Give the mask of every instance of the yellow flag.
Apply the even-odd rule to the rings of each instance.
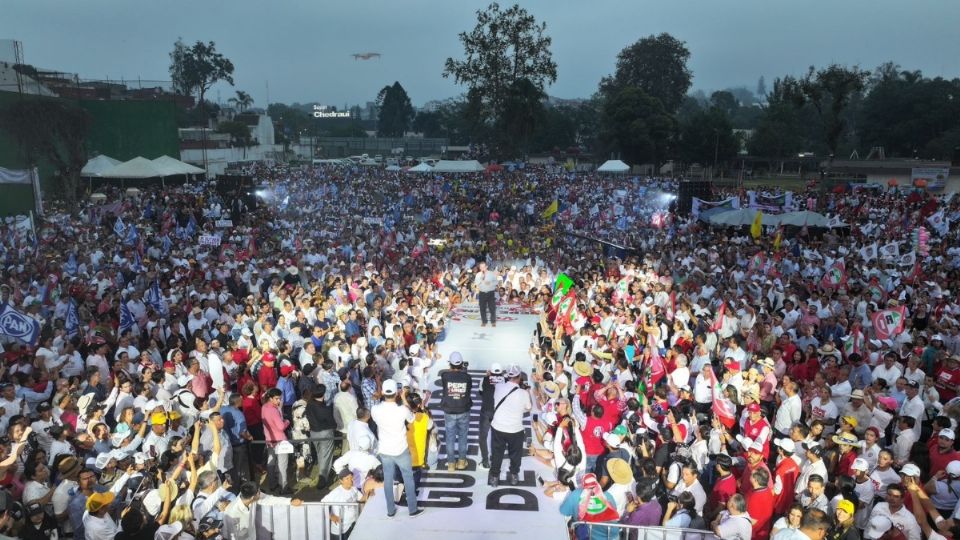
[[[781,225],[777,230],[773,245],[775,250],[779,250],[781,245],[783,234],[783,229]]]
[[[760,237],[762,230],[762,212],[758,211],[753,222],[750,229],[751,235],[755,240]]]
[[[542,214],[543,219],[548,219],[558,212],[559,203],[556,198],[545,210]]]

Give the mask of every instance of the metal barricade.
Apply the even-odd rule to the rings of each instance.
[[[571,524],[575,528],[581,526],[586,527],[589,533],[587,537],[592,539],[594,532],[607,534],[601,538],[607,538],[611,540],[627,539],[632,540],[720,540],[713,532],[701,530],[684,528],[659,527],[630,525],[614,523],[595,523],[576,521]]]
[[[331,535],[339,532],[331,521],[331,513],[341,518],[345,515],[353,514],[352,526],[360,516],[361,503],[303,502],[301,506],[281,505],[265,505],[255,504],[252,510],[257,539],[288,540],[331,540]]]

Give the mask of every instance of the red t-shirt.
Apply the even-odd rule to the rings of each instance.
[[[786,514],[790,507],[794,503],[796,481],[800,473],[799,467],[792,458],[782,459],[777,465],[775,477],[771,480],[774,482],[779,478],[782,489],[780,493],[774,496],[774,513],[778,515]]]
[[[941,403],[945,403],[956,396],[956,394],[952,389],[956,384],[960,383],[960,368],[952,370],[941,368],[938,373],[935,385],[939,394]],[[943,386],[943,383],[949,386],[950,388]]]
[[[716,482],[710,494],[709,501],[709,507],[713,510],[721,510],[725,508],[728,501],[737,491],[737,484],[736,477],[732,474],[719,478]]]
[[[960,452],[953,450],[946,453],[940,453],[937,447],[935,447],[930,449],[929,457],[930,461],[929,475],[923,478],[925,480],[931,477],[940,471],[945,471],[947,465],[952,461],[960,460]],[[936,442],[936,437],[932,439]]]
[[[747,511],[751,518],[755,520],[753,526],[751,540],[767,540],[769,537],[774,508],[774,496],[772,488],[768,485],[768,487],[754,491],[745,494]]]
[[[589,416],[582,433],[586,454],[590,456],[598,456],[602,454],[605,449],[603,438],[603,434],[612,430],[613,426],[606,418],[597,418]]]
[[[855,475],[851,468],[854,461],[858,457],[856,451],[852,450],[843,454],[838,461],[837,468],[837,475],[854,477]]]

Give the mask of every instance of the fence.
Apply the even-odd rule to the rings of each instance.
[[[572,523],[573,527],[583,526],[589,530],[588,538],[594,538],[593,533],[607,533],[607,537],[613,540],[624,538],[631,540],[720,540],[716,535],[709,531],[681,528],[657,527],[599,523],[590,523],[577,521]]]
[[[254,523],[257,539],[288,540],[330,540],[332,534],[339,534],[333,529],[334,525],[331,521],[331,513],[340,517],[353,513],[353,522],[359,517],[361,503],[340,503],[304,502],[301,506],[281,505],[264,505],[256,504],[252,510],[254,515]]]

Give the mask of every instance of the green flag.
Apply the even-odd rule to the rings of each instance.
[[[558,275],[555,282],[554,291],[559,291],[565,296],[573,284],[573,280],[568,276],[564,273],[560,272]]]

